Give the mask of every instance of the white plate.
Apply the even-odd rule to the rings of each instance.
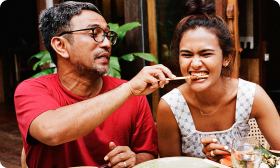
[[[142,163],[135,166],[133,167],[136,168],[218,168],[203,161],[203,159],[191,157],[167,157],[165,158],[161,158],[148,161]]]

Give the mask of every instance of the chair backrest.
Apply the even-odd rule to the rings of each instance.
[[[21,168],[28,168],[27,164],[26,163],[26,157],[24,148],[22,149],[21,158]]]
[[[250,132],[248,134],[249,137],[254,137],[254,138],[259,140],[260,141],[262,146],[267,149],[270,149],[270,145],[269,144],[265,138],[262,134],[255,119],[253,117],[251,120],[250,118],[248,123],[250,127]]]

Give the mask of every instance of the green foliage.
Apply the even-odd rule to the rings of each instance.
[[[33,68],[34,72],[36,70],[38,66],[42,66],[46,63],[48,62],[52,62],[53,63],[52,59],[51,58],[50,53],[47,51],[44,51],[40,52],[34,55],[29,58],[28,63],[30,63],[30,61],[34,58],[36,58],[40,60],[34,64]]]
[[[118,78],[121,78],[121,68],[119,62],[120,59],[131,62],[135,60],[135,57],[139,57],[145,60],[149,61],[154,62],[158,65],[158,60],[153,54],[149,53],[131,53],[119,57],[115,56],[110,56],[110,60],[109,65],[110,65],[110,69],[106,75],[111,76]],[[134,29],[134,28],[142,25],[138,22],[130,22],[132,23],[127,23],[121,26],[117,24],[113,23],[108,23],[109,26],[111,31],[115,31],[118,35],[117,42],[116,44],[112,46],[112,53],[114,53],[119,47],[123,41],[127,31]],[[36,70],[38,66],[43,66],[48,62],[53,62],[48,51],[43,51],[35,55],[31,56],[28,61],[29,63],[31,59],[36,58],[40,60],[34,64],[33,68],[34,72]],[[31,78],[35,78],[40,76],[49,74],[54,73],[55,68],[48,68],[32,76]]]

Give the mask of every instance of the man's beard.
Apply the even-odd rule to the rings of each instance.
[[[87,67],[81,63],[77,62],[74,64],[76,68],[79,72],[86,73],[90,73],[101,76],[105,74],[109,71],[109,65],[106,66],[98,65],[94,63],[92,67]]]

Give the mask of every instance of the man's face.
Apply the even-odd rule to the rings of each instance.
[[[109,68],[109,62],[111,50],[111,43],[106,37],[103,42],[97,42],[93,39],[92,30],[86,30],[82,31],[74,32],[71,34],[72,38],[68,52],[70,56],[70,61],[76,68],[79,72],[84,73],[84,72],[88,73],[93,72],[97,74],[102,75],[108,72]],[[104,18],[96,12],[88,10],[84,10],[78,15],[74,16],[71,20],[72,30],[76,30],[89,28],[100,27],[106,32],[110,30]]]

